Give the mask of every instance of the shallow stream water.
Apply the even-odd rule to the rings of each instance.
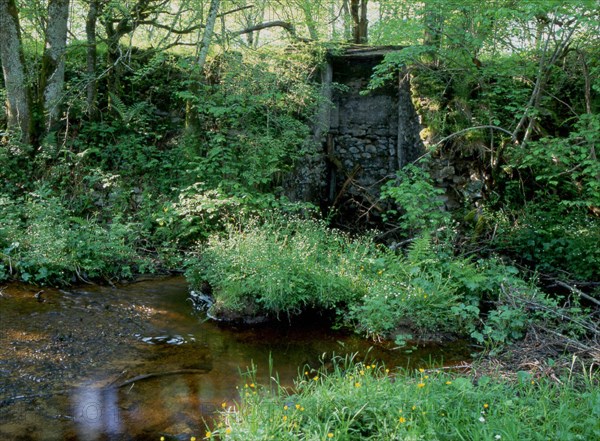
[[[256,383],[268,384],[270,375],[277,375],[282,384],[292,386],[299,372],[320,366],[323,355],[325,361],[333,355],[357,354],[356,359],[384,363],[389,367],[416,367],[435,361],[453,365],[468,359],[470,348],[461,343],[439,346],[432,345],[413,348],[409,353],[387,344],[376,344],[352,334],[331,331],[327,320],[316,315],[290,323],[239,327],[215,323],[196,313],[188,299],[188,289],[184,278],[178,277],[137,283],[117,288],[92,286],[66,291],[48,289],[41,293],[32,287],[12,285],[0,289],[0,440],[145,440],[201,438],[216,411],[223,405],[234,406],[239,397],[237,388],[244,383],[240,373],[256,368]]]

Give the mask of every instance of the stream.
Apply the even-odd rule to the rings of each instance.
[[[291,387],[299,372],[320,366],[322,357],[357,353],[357,360],[383,362],[389,367],[418,367],[435,361],[450,365],[468,360],[471,349],[464,343],[422,346],[400,350],[389,344],[375,344],[351,333],[332,331],[327,320],[318,316],[270,325],[234,326],[215,323],[194,311],[188,297],[188,288],[184,277],[175,277],[140,282],[116,288],[95,286],[84,286],[69,290],[43,289],[16,284],[0,287],[0,440],[151,440],[168,439],[189,440],[192,435],[201,439],[217,410],[235,405],[238,400],[238,387],[244,383],[240,373],[256,368],[256,383],[268,384],[270,375],[277,375],[281,384]]]

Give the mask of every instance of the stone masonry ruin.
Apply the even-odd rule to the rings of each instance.
[[[292,198],[318,203],[325,214],[336,209],[340,223],[347,225],[355,223],[365,224],[378,219],[381,208],[377,203],[381,184],[394,177],[400,168],[419,157],[423,152],[423,145],[419,135],[421,127],[411,100],[409,83],[406,76],[400,75],[395,82],[377,90],[365,92],[375,67],[382,61],[387,52],[402,49],[397,47],[351,47],[340,53],[330,53],[321,72],[322,93],[325,99],[319,110],[313,136],[313,151],[298,169],[291,184],[293,190]]]

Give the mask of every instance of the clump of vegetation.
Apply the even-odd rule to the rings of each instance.
[[[312,371],[306,370],[291,389],[280,387],[276,383],[269,386],[256,386],[251,370],[242,389],[240,406],[221,412],[221,422],[215,430],[206,434],[208,438],[225,437],[232,440],[293,439],[340,440],[370,439],[374,440],[407,439],[450,440],[454,439],[497,440],[594,439],[600,436],[598,401],[600,394],[598,374],[590,368],[582,376],[572,377],[569,373],[557,380],[533,376],[530,372],[519,371],[513,378],[505,379],[488,376],[472,377],[433,368],[427,369],[391,371],[376,363],[358,362],[349,357],[333,359],[333,367]]]
[[[65,285],[93,280],[109,280],[113,278],[129,278],[134,273],[152,271],[153,266],[151,261],[138,254],[135,244],[136,232],[139,226],[117,218],[107,225],[93,219],[82,218],[65,208],[58,198],[36,192],[29,197],[14,201],[8,198],[0,198],[0,215],[5,221],[0,228],[0,279],[17,278],[25,282],[40,284]]]
[[[231,227],[225,235],[213,235],[204,246],[200,247],[200,258],[191,264],[187,274],[193,288],[199,288],[204,280],[212,285],[215,297],[215,308],[238,312],[247,311],[251,314],[292,315],[313,308],[331,310],[355,302],[367,293],[369,273],[377,271],[376,266],[367,262],[374,262],[377,254],[375,243],[368,237],[353,239],[348,235],[339,231],[329,229],[325,223],[293,217],[274,216],[262,222],[254,218],[243,225]]]
[[[585,313],[574,300],[573,309],[554,316],[546,314],[559,306],[531,283],[522,280],[517,269],[492,259],[477,261],[455,256],[448,244],[436,243],[426,234],[414,241],[404,253],[377,244],[368,236],[354,237],[327,227],[325,223],[297,217],[273,215],[267,220],[252,219],[241,224],[232,224],[225,233],[214,233],[188,261],[187,275],[193,289],[200,290],[207,284],[212,287],[213,301],[209,314],[225,319],[253,319],[259,316],[278,317],[296,315],[308,310],[330,311],[338,315],[338,323],[374,339],[393,338],[401,347],[410,339],[449,337],[468,337],[491,350],[497,350],[507,343],[523,338],[528,329],[536,323],[565,333],[568,338],[587,334]],[[573,320],[565,321],[559,317],[573,316]]]

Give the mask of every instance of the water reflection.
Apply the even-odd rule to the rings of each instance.
[[[79,439],[94,441],[105,435],[111,437],[123,433],[122,420],[120,413],[118,393],[116,388],[110,388],[102,389],[86,387],[78,387],[71,396],[72,411]]]

